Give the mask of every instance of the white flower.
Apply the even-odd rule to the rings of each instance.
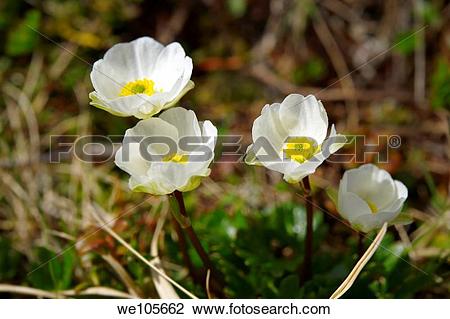
[[[201,178],[210,174],[209,166],[214,156],[214,150],[217,134],[217,128],[209,121],[199,122],[194,112],[180,107],[175,107],[164,112],[157,118],[151,118],[139,121],[136,126],[126,131],[122,146],[116,154],[115,161],[116,165],[131,175],[129,182],[130,189],[139,192],[145,192],[156,195],[170,194],[176,190],[184,192],[192,190],[199,186]],[[197,138],[197,140],[188,142],[196,145],[188,153],[179,141],[187,136]],[[170,139],[174,143],[174,147],[164,141],[159,142],[155,140],[151,143],[145,144],[146,140],[138,140],[143,137],[148,138]],[[147,155],[160,155],[159,160],[151,160]],[[200,159],[194,157],[202,154],[207,156]],[[204,138],[204,141],[198,141],[199,138]],[[131,141],[134,137],[137,141]],[[142,150],[148,149],[148,153]]]
[[[326,139],[328,128],[328,119],[327,114],[321,102],[312,95],[305,97],[298,94],[291,94],[286,97],[282,103],[275,103],[264,107],[261,114],[254,122],[252,130],[253,143],[248,148],[245,160],[248,165],[262,165],[270,169],[284,174],[284,179],[290,183],[296,183],[306,176],[314,173],[316,169],[325,159],[344,145],[345,137],[337,134],[332,124],[329,137]],[[268,141],[272,147],[267,149]]]
[[[405,201],[408,195],[408,190],[402,182],[392,179],[391,175],[386,171],[371,164],[367,164],[355,169],[346,170],[340,182],[338,197],[338,207],[339,213],[351,223],[354,228],[365,232],[382,227],[385,222],[390,222],[398,216]]]
[[[91,105],[98,107],[118,116],[134,116],[141,119],[151,117],[159,112],[172,106],[188,91],[194,87],[194,83],[190,79],[193,67],[191,58],[186,56],[185,51],[179,43],[172,43],[166,46],[149,37],[142,37],[128,43],[118,43],[108,50],[103,58],[95,62],[90,76],[95,91],[90,93]]]

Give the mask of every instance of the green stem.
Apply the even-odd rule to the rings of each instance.
[[[194,282],[201,285],[203,284],[194,267],[188,252],[187,244],[186,239],[183,232],[181,227],[177,220],[173,217],[172,219],[172,223],[175,231],[177,235],[177,240],[179,248],[181,252],[182,258],[184,263],[188,269],[189,274]]]
[[[364,252],[364,237],[362,233],[359,232],[357,233],[358,237],[358,257],[361,258],[363,256]]]
[[[174,191],[173,195],[178,203],[179,213],[183,218],[186,222],[182,224],[180,223],[181,228],[185,231],[201,260],[205,268],[210,270],[213,277],[220,287],[223,287],[224,282],[223,281],[221,273],[218,272],[213,265],[207,253],[203,247],[190,222],[189,216],[187,214],[184,201],[183,194],[178,191]],[[206,278],[206,274],[202,277]],[[178,218],[176,222],[179,222]]]
[[[306,219],[306,230],[304,252],[304,258],[302,266],[300,269],[300,274],[301,282],[305,282],[312,278],[312,266],[313,244],[313,200],[311,192],[311,188],[309,178],[307,175],[302,181],[304,187],[305,193]]]

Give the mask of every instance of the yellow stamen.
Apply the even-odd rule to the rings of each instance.
[[[173,162],[182,164],[186,164],[188,162],[189,158],[189,156],[188,155],[174,154],[170,154],[166,156],[163,159],[164,162]]]
[[[370,209],[373,214],[377,213],[378,210],[376,204],[372,201],[369,199],[367,199],[365,200],[368,205]]]
[[[128,82],[122,89],[119,95],[120,96],[127,96],[137,94],[145,94],[150,96],[154,94],[155,92],[154,83],[151,79],[144,78],[144,79],[133,81]]]
[[[314,155],[320,151],[320,147],[314,139],[309,137],[293,137],[288,139],[285,143],[283,147],[283,151],[286,156],[290,159],[297,162],[302,163],[308,160],[314,156]]]

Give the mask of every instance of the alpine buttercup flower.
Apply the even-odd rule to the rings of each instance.
[[[136,126],[126,131],[122,146],[117,152],[115,158],[115,164],[130,175],[129,184],[130,189],[137,192],[144,192],[156,195],[163,195],[172,193],[176,190],[183,192],[192,190],[199,186],[201,178],[210,174],[209,166],[214,156],[214,150],[217,134],[217,128],[209,121],[199,122],[194,112],[180,107],[176,107],[163,112],[160,116],[139,121]]]
[[[398,216],[408,195],[408,191],[404,184],[398,180],[394,180],[388,172],[379,168],[372,164],[366,164],[355,169],[351,169],[346,171],[341,179],[338,194],[338,210],[341,215],[350,222],[355,229],[365,232],[375,229],[381,228],[385,222],[390,222]]]
[[[317,167],[329,156],[343,146],[345,142],[345,136],[337,135],[333,124],[327,139],[328,119],[327,114],[321,102],[312,95],[305,97],[298,94],[290,94],[282,102],[264,106],[260,116],[253,122],[252,135],[253,143],[248,147],[245,160],[248,165],[262,165],[269,169],[282,173],[285,180],[290,183],[296,183],[308,175],[314,173]]]
[[[91,105],[98,107],[118,116],[134,116],[141,119],[151,117],[159,112],[172,106],[188,91],[194,87],[194,83],[190,79],[193,67],[191,58],[186,56],[185,51],[179,43],[172,43],[166,46],[149,37],[142,37],[128,43],[118,43],[108,50],[103,58],[94,63],[90,76],[95,91],[90,93]]]

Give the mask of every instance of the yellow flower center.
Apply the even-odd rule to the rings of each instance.
[[[122,89],[119,95],[120,96],[126,96],[138,94],[145,94],[150,96],[154,94],[155,92],[154,83],[151,79],[144,78],[144,79],[133,81],[128,82]]]
[[[187,155],[183,155],[175,153],[176,154],[170,154],[164,157],[163,160],[165,162],[173,162],[182,164],[186,164],[188,162],[189,158],[189,156]]]
[[[369,207],[372,213],[375,214],[377,213],[378,209],[375,203],[369,199],[367,199],[365,200]]]
[[[293,137],[288,139],[284,144],[283,149],[284,154],[290,159],[297,162],[302,163],[308,160],[314,156],[314,155],[320,151],[320,147],[314,139],[309,137]]]

